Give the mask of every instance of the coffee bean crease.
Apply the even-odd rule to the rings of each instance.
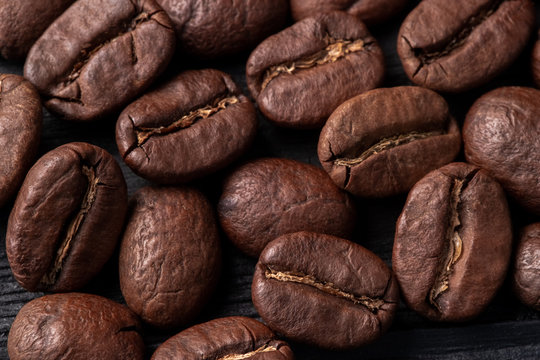
[[[217,360],[241,360],[250,358],[255,356],[261,353],[276,351],[278,350],[276,347],[268,344],[266,344],[253,351],[243,354],[233,354],[227,355],[223,357],[218,358]]]

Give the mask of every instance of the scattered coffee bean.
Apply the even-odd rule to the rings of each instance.
[[[28,55],[24,68],[25,77],[35,85],[44,98],[47,108],[60,116],[70,120],[83,121],[90,121],[116,111],[139,94],[163,71],[173,55],[175,39],[170,19],[154,0],[78,0],[59,17],[34,44]]]
[[[523,303],[539,312],[540,310],[540,223],[535,223],[526,227],[523,231],[517,247],[514,264],[513,273],[513,286],[516,294]]]
[[[405,302],[411,309],[432,320],[445,321],[464,321],[475,317],[487,306],[504,280],[511,253],[512,229],[505,195],[500,185],[483,170],[465,163],[451,163],[428,174],[415,185],[410,192],[403,210],[397,222],[392,261],[393,267]]]
[[[267,245],[257,263],[252,285],[252,298],[257,311],[270,328],[293,340],[331,349],[345,349],[358,347],[376,340],[391,324],[399,300],[398,285],[390,270],[381,259],[368,250],[350,241],[327,235],[307,232],[300,232],[281,236]]]
[[[219,220],[229,239],[242,251],[252,257],[258,257],[265,245],[280,235],[303,230],[319,232],[344,237],[350,237],[356,221],[356,211],[350,198],[334,184],[324,171],[314,166],[287,159],[257,159],[240,167],[226,179],[218,207]]]
[[[174,336],[161,345],[152,356],[152,360],[199,359],[233,360],[252,359],[277,360],[290,360],[294,359],[293,353],[287,343],[276,339],[272,331],[261,323],[251,318],[237,316],[217,319],[191,327]]]
[[[276,124],[281,126],[299,128],[320,128],[335,108],[348,99],[363,92],[377,87],[381,84],[384,73],[384,61],[382,51],[363,23],[355,16],[340,12],[333,12],[305,19],[263,41],[252,53],[247,61],[246,72],[247,84],[252,95],[256,100],[262,113]]]
[[[6,252],[15,279],[25,288],[30,291],[44,291],[63,292],[77,289],[85,285],[103,266],[112,254],[123,226],[127,205],[126,185],[121,170],[112,156],[101,148],[85,143],[69,143],[47,153],[30,169],[19,192],[9,219],[6,237]]]
[[[460,149],[461,137],[458,125],[454,118],[450,115],[446,101],[436,93],[423,87],[398,87],[372,90],[346,101],[333,112],[321,132],[318,148],[318,155],[322,165],[337,185],[355,195],[367,197],[385,197],[408,191],[417,181],[430,171],[450,162],[456,157]]]
[[[405,19],[399,32],[397,50],[407,76],[416,84],[439,91],[452,92],[462,92],[481,85],[489,81],[509,66],[518,56],[525,46],[533,29],[535,18],[534,3],[530,0],[480,0],[476,1],[462,0],[449,1],[445,0],[423,0]]]
[[[0,157],[0,209],[15,194],[32,162],[37,152],[41,134],[42,120],[42,108],[38,93],[30,83],[20,76],[7,74],[0,74],[0,148],[5,150]]]
[[[231,55],[253,48],[262,40],[268,36],[280,30],[285,26],[289,5],[287,0],[242,0],[238,1],[220,0],[205,1],[195,0],[157,0],[170,17],[174,25],[178,40],[178,46],[181,52],[195,57],[207,59]]]
[[[120,154],[131,169],[144,178],[160,183],[178,183],[190,181],[221,169],[239,157],[250,146],[255,135],[257,124],[255,109],[250,100],[240,93],[239,89],[228,75],[216,70],[195,70],[182,73],[157,89],[145,95],[127,107],[120,116],[116,128],[116,138]]]
[[[538,87],[540,87],[540,31],[539,29],[538,38],[534,47],[532,58],[532,67],[533,77],[535,82]]]
[[[95,295],[75,293],[48,295],[35,299],[24,305],[17,315],[11,327],[8,338],[8,352],[11,360],[79,359],[126,360],[144,359],[144,344],[140,333],[142,329],[136,316],[126,307],[108,299]]]
[[[217,282],[220,270],[220,246],[213,211],[209,203],[201,193],[193,189],[187,188],[146,187],[137,191],[130,203],[130,214],[120,249],[119,268],[120,288],[128,306],[146,322],[155,327],[168,328],[185,324],[196,316],[206,303]]]
[[[468,162],[484,168],[497,180],[501,183],[507,193],[513,197],[528,210],[540,215],[540,123],[539,119],[540,109],[540,91],[532,88],[518,87],[506,87],[494,90],[484,95],[474,103],[467,115],[463,130],[463,138],[466,158]]]

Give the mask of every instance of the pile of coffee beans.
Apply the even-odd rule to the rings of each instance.
[[[515,297],[534,311],[540,311],[540,89],[540,44],[535,27],[537,10],[532,0],[383,0],[76,0],[24,0],[0,3],[0,55],[22,66],[24,76],[0,73],[0,207],[10,212],[5,237],[5,252],[13,278],[27,291],[47,293],[24,304],[11,324],[6,346],[10,359],[293,359],[297,344],[333,351],[354,350],[376,341],[386,333],[404,306],[432,322],[465,322],[482,315],[507,279]],[[250,300],[261,321],[238,315],[201,320],[201,315],[221,292],[231,253],[230,243],[249,265]],[[391,197],[402,199],[390,256],[362,247],[363,202],[382,202]],[[99,136],[115,140],[117,148],[111,152],[84,141],[63,143],[38,158],[44,114],[83,131],[100,126],[108,132]],[[312,164],[256,152],[273,145],[259,141],[259,131],[287,132],[291,138],[311,137]],[[392,85],[384,81],[388,67],[383,48],[371,31],[400,21],[395,46],[405,77]],[[86,291],[98,275],[113,278],[121,293],[120,302]],[[521,57],[526,56],[528,80],[497,86],[497,78]],[[213,66],[243,58],[241,83]],[[478,90],[464,117],[453,107],[457,95]],[[163,336],[153,354],[145,343],[154,336]],[[129,192],[125,176],[145,186]],[[117,126],[102,126],[112,119]]]

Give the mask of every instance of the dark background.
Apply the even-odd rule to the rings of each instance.
[[[407,308],[401,303],[391,330],[375,343],[351,352],[330,352],[294,343],[290,344],[298,359],[540,359],[540,314],[522,305],[513,295],[508,278],[491,304],[476,320],[461,324],[443,324],[427,321]],[[209,304],[193,324],[224,316],[243,315],[257,318],[258,314],[251,303],[250,290],[253,269],[256,261],[245,256],[233,247],[222,233],[223,259],[222,276],[218,287]],[[65,143],[76,141],[85,141],[102,147],[114,155],[121,166],[128,185],[129,194],[149,183],[134,174],[120,159],[114,139],[116,115],[92,124],[78,124],[62,121],[45,112],[39,156]],[[359,212],[356,232],[352,240],[372,250],[390,265],[395,223],[405,201],[406,195],[380,200],[356,199]],[[320,166],[316,153],[319,131],[299,131],[276,128],[259,114],[259,131],[252,149],[244,159],[268,156],[290,158]],[[5,252],[5,235],[8,217],[12,206],[11,201],[0,212],[0,359],[7,359],[7,339],[10,327],[19,309],[27,302],[44,294],[27,292],[19,286],[12,276]],[[510,85],[533,86],[530,70],[530,56],[536,33],[520,57],[508,70],[484,87],[458,95],[445,95],[453,114],[462,125],[468,107],[482,94],[497,87]],[[417,1],[413,1],[404,12],[389,23],[371,29],[384,51],[387,69],[385,87],[411,84],[403,72],[395,47],[399,25]],[[181,55],[177,55],[161,79],[166,79],[185,69],[210,67],[219,69],[231,74],[236,82],[248,93],[245,82],[244,68],[249,52],[228,60],[205,63],[186,60]],[[117,257],[117,252],[98,276],[81,291],[98,294],[124,303],[118,284]],[[229,169],[192,184],[203,190],[215,205],[219,197],[222,178]],[[159,344],[183,328],[162,332],[146,328],[144,336],[148,359]],[[517,235],[522,226],[540,219],[525,212],[511,202],[514,231]],[[10,62],[0,59],[0,73],[22,74],[22,63]],[[540,4],[536,4],[537,26],[540,18]],[[11,149],[0,149],[6,152]]]

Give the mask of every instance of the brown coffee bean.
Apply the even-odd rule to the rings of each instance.
[[[253,48],[262,40],[268,36],[282,29],[286,23],[289,5],[287,0],[236,0],[232,2],[228,0],[156,0],[166,10],[174,25],[178,40],[180,51],[195,57],[207,59],[231,55]]]
[[[377,87],[381,84],[384,73],[384,61],[382,51],[363,23],[355,16],[340,12],[332,12],[303,20],[263,41],[250,55],[246,68],[246,76],[249,89],[264,115],[279,126],[299,128],[320,128],[335,108],[346,100],[367,90]]]
[[[300,232],[282,236],[269,243],[262,253],[257,264],[252,285],[252,300],[258,312],[270,328],[293,340],[331,349],[345,349],[357,347],[374,341],[389,328],[396,310],[399,296],[397,283],[390,270],[379,257],[361,246],[346,240],[331,236],[307,232]]]
[[[151,360],[200,359],[235,360],[248,359],[273,360],[290,360],[294,359],[293,353],[287,343],[276,339],[272,331],[261,323],[251,318],[236,316],[217,319],[188,328],[169,339],[154,352]]]
[[[35,299],[24,305],[17,315],[9,332],[7,348],[11,360],[34,360],[59,359],[82,360],[91,359],[114,360],[135,360],[144,358],[144,344],[140,333],[142,329],[136,316],[126,307],[108,299],[94,295],[78,293],[48,295]]]
[[[196,70],[183,73],[132,103],[120,115],[116,129],[116,139],[120,154],[131,169],[144,178],[160,183],[178,183],[190,181],[221,169],[239,157],[250,146],[255,135],[257,124],[254,106],[240,91],[229,75],[216,70]]]
[[[6,237],[6,252],[15,279],[25,288],[30,291],[47,291],[62,292],[74,290],[84,286],[103,266],[113,253],[122,228],[127,206],[127,197],[126,186],[121,170],[112,156],[101,148],[85,143],[70,143],[59,147],[45,154],[29,171],[19,192],[9,219]]]
[[[308,17],[314,16],[320,13],[335,11],[344,11],[359,18],[368,25],[373,25],[381,23],[391,18],[404,8],[408,0],[291,0],[291,10],[293,18],[298,21]]]
[[[268,243],[280,235],[303,230],[324,233],[348,238],[353,230],[356,219],[355,207],[347,194],[334,185],[331,180],[323,170],[310,165],[291,160],[267,158],[253,161],[238,168],[226,179],[218,206],[219,219],[222,227],[230,240],[242,251],[250,256],[257,257]]]
[[[540,31],[539,29],[538,38],[534,47],[532,58],[532,66],[533,78],[537,86],[540,87]]]
[[[116,111],[139,94],[163,71],[173,55],[175,40],[170,19],[154,0],[79,0],[59,17],[45,32],[33,46],[28,55],[24,68],[25,77],[35,85],[44,98],[48,109],[69,120],[90,121]]]
[[[494,90],[484,95],[474,103],[467,115],[463,130],[463,137],[466,160],[485,169],[497,180],[501,183],[507,193],[513,197],[528,210],[540,215],[540,120],[540,91],[532,88],[518,87],[507,87]]]
[[[489,303],[504,280],[510,257],[512,237],[511,223],[505,195],[500,185],[483,170],[465,163],[451,163],[428,174],[415,185],[410,192],[403,210],[397,222],[392,261],[393,267],[405,302],[411,309],[432,320],[443,321],[465,321],[477,316]]]
[[[16,1],[2,1],[0,4],[0,55],[7,59],[23,59],[33,44],[52,22],[66,10],[75,0],[50,0],[46,1],[24,0],[18,0]]]
[[[146,322],[155,327],[168,328],[185,324],[196,316],[206,303],[217,282],[220,269],[220,246],[213,211],[209,203],[201,193],[193,189],[187,188],[146,187],[137,191],[130,203],[130,214],[120,249],[119,268],[120,288],[128,306]]]
[[[407,191],[421,178],[430,171],[452,161],[460,151],[461,137],[458,125],[454,118],[450,115],[446,101],[436,93],[423,87],[398,87],[372,90],[346,101],[333,112],[324,127],[319,138],[318,155],[322,165],[337,185],[355,195],[367,197],[381,197],[395,195]]]
[[[513,271],[513,287],[514,291],[522,303],[540,312],[540,223],[535,223],[528,226],[522,231],[515,255]]]
[[[535,18],[534,3],[530,0],[456,0],[452,1],[442,0],[423,0],[405,19],[399,32],[397,50],[407,76],[416,84],[439,91],[452,92],[462,92],[481,85],[489,81],[509,66],[518,56],[525,46],[533,29]]]
[[[41,134],[42,120],[42,109],[39,95],[31,84],[20,76],[7,74],[0,74],[0,148],[4,149],[0,158],[0,208],[15,194],[32,162],[37,152]]]

